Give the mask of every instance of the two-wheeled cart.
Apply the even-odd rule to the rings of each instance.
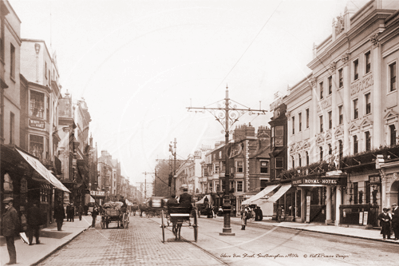
[[[181,236],[181,227],[192,227],[194,232],[194,239],[197,243],[198,233],[198,215],[197,210],[192,211],[192,208],[188,207],[169,207],[168,209],[170,224],[167,220],[164,210],[162,210],[161,217],[162,238],[162,242],[165,242],[165,228],[171,226],[173,232],[175,236],[175,240],[180,240]],[[191,218],[193,219],[191,224]]]

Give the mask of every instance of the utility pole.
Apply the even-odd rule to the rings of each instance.
[[[146,200],[146,189],[147,191],[146,186],[146,175],[149,174],[157,174],[154,172],[144,172],[141,174],[145,174],[145,186],[144,190],[145,188],[144,193],[144,200]]]
[[[218,107],[187,107],[188,111],[193,110],[205,110],[211,113],[216,119],[224,128],[225,136],[225,144],[224,148],[225,158],[225,178],[224,176],[225,183],[223,199],[224,219],[224,226],[223,231],[220,235],[232,236],[236,235],[232,232],[230,225],[230,220],[231,204],[229,195],[230,179],[228,158],[229,159],[228,153],[229,131],[233,124],[238,121],[240,117],[246,113],[253,114],[261,115],[265,115],[268,111],[259,109],[252,109],[234,101],[229,98],[228,88],[226,85],[226,94],[225,99],[218,102]]]
[[[174,138],[174,148],[172,148],[172,141],[169,145],[169,150],[173,156],[174,158],[173,176],[173,183],[174,189],[174,193],[176,196],[176,149],[177,151],[176,147],[177,141],[176,143],[176,138]]]

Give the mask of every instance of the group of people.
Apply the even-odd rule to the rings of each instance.
[[[256,221],[262,221],[263,219],[263,213],[260,207],[258,206],[253,206],[255,207],[248,206],[246,207],[242,206],[241,211],[241,230],[245,230],[246,224],[247,226],[247,221],[252,218]]]
[[[379,221],[380,219],[380,224],[382,228],[381,231],[382,236],[383,234],[383,239],[391,239],[392,231],[394,232],[394,240],[399,240],[399,209],[396,203],[392,204],[392,211],[388,208],[383,208],[383,212],[378,216]]]

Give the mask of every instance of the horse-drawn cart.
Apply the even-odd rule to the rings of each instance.
[[[121,228],[120,227],[122,224],[123,228],[127,229],[129,224],[129,218],[127,213],[122,211],[121,208],[123,203],[119,202],[108,202],[103,205],[103,211],[101,214],[101,227],[102,229],[106,228],[108,229],[110,223],[113,222],[117,222],[117,228]]]
[[[198,233],[198,215],[197,210],[192,211],[192,208],[186,207],[169,207],[168,209],[169,217],[172,229],[175,236],[175,240],[180,239],[181,235],[181,227],[192,227],[194,231],[194,239],[197,243]],[[164,243],[165,241],[165,227],[169,227],[169,223],[163,210],[162,211],[161,215],[161,219],[162,237]],[[191,218],[193,218],[193,223],[191,223]]]

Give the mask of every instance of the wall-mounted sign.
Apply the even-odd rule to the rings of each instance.
[[[41,129],[45,129],[45,122],[40,120],[29,119],[29,127]]]
[[[381,183],[381,180],[380,175],[371,175],[370,177],[369,175],[370,184],[377,184]]]
[[[105,196],[105,191],[90,191],[90,194],[94,196]]]
[[[292,181],[292,185],[297,186],[330,186],[343,185],[345,180],[344,178],[302,178],[300,179],[294,180]]]

